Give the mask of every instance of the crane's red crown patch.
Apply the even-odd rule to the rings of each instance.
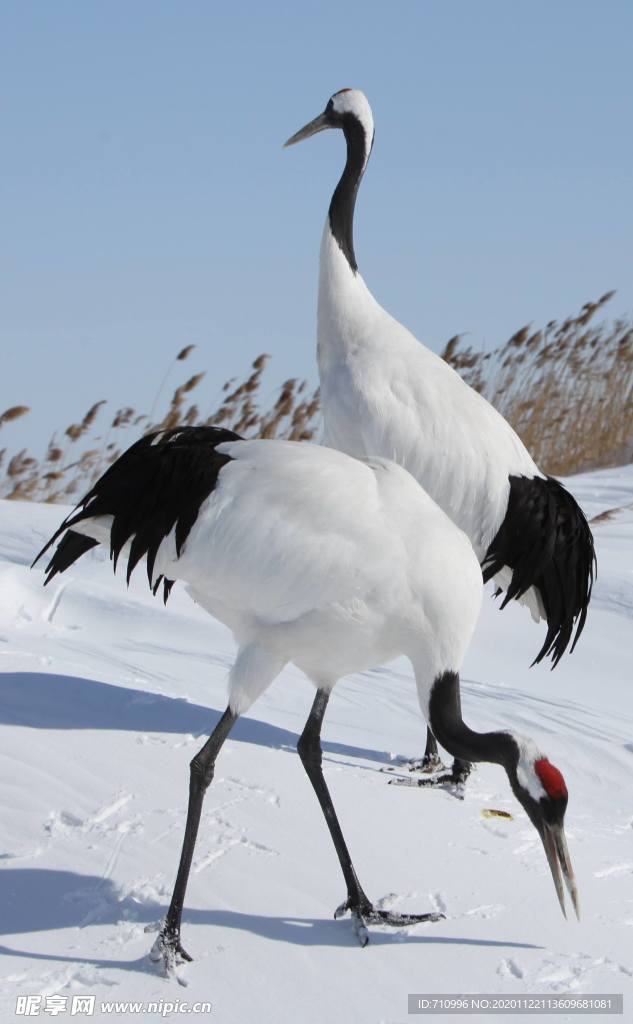
[[[535,761],[534,766],[536,773],[549,797],[554,799],[567,797],[568,793],[564,778],[561,772],[545,758]]]

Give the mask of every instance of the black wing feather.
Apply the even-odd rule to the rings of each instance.
[[[570,651],[574,648],[584,627],[596,569],[596,559],[592,534],[584,514],[573,497],[560,482],[553,478],[533,478],[510,476],[510,491],[506,515],[481,564],[485,583],[507,565],[512,570],[512,578],[501,607],[505,607],[510,600],[520,598],[532,586],[539,591],[548,625],[545,641],[535,659],[534,664],[551,655],[554,668],[569,645],[575,626],[576,630]]]
[[[59,543],[55,553],[55,564],[51,563],[47,569],[48,573],[46,584],[56,574],[64,571],[75,561],[93,547],[98,545],[98,541],[94,539],[68,529]]]
[[[164,601],[167,601],[173,582],[160,576],[153,581],[153,569],[160,544],[175,527],[176,552],[179,556],[203,502],[214,489],[220,470],[231,460],[228,455],[218,453],[215,447],[225,442],[241,440],[239,435],[227,429],[208,426],[204,427],[180,427],[143,436],[114,462],[78,504],[35,558],[33,565],[61,537],[46,570],[46,584],[99,542],[72,530],[73,525],[95,517],[111,516],[110,555],[115,571],[120,552],[131,541],[126,574],[128,583],[132,572],[142,558],[146,556],[149,581],[155,595],[162,579]]]

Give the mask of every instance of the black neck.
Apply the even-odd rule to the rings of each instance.
[[[361,122],[354,115],[344,115],[342,126],[347,144],[347,158],[345,168],[332,197],[329,209],[330,226],[334,237],[347,260],[353,273],[358,269],[354,252],[353,237],[353,218],[357,193],[366,162],[367,148],[374,140],[368,140]]]
[[[469,762],[488,762],[500,764],[513,776],[517,763],[518,751],[515,740],[508,732],[479,733],[472,730],[464,723],[461,710],[459,676],[453,672],[446,672],[436,678],[433,685],[429,705],[429,725],[437,741],[453,756]]]

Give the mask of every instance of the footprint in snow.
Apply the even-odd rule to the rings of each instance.
[[[525,974],[524,970],[514,958],[502,958],[497,969],[497,974],[502,978],[510,978],[523,979]]]
[[[448,904],[442,893],[438,891],[430,894],[431,903],[434,910],[440,913],[446,914],[448,917]]]
[[[584,990],[589,990],[591,985],[596,983],[592,977],[598,970],[610,974],[622,974],[628,977],[633,977],[633,970],[624,964],[606,957],[593,958],[590,954],[579,953],[572,955],[566,955],[560,954],[558,960],[547,959],[541,962],[541,966],[534,974],[531,980],[538,988],[542,986],[553,991],[576,991],[582,986]]]
[[[633,863],[629,862],[623,862],[610,865],[594,872],[594,877],[598,878],[617,877],[627,874],[633,873]]]
[[[114,822],[109,821],[133,799],[133,794],[121,792],[105,803],[93,814],[82,818],[71,812],[63,810],[59,811],[52,811],[44,825],[44,831],[51,837],[59,837],[71,834],[75,830],[84,833],[94,830],[102,832],[108,831],[123,832],[139,831],[142,827],[142,823],[138,818]]]
[[[225,782],[241,791],[255,795],[264,797],[266,801],[278,807],[280,806],[280,798],[275,790],[261,787],[256,784],[248,783],[236,777],[227,776],[223,779],[218,779],[218,782]]]
[[[503,904],[488,904],[486,905],[481,905],[466,911],[464,916],[477,916],[485,920],[493,918],[497,916],[506,909]]]

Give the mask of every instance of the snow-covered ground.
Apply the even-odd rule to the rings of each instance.
[[[600,571],[586,629],[576,652],[551,673],[546,666],[528,669],[542,633],[519,606],[502,612],[488,599],[463,674],[464,717],[477,729],[512,727],[533,737],[565,775],[570,793],[566,832],[580,890],[583,921],[563,920],[540,842],[498,767],[481,765],[471,778],[463,803],[446,792],[388,786],[383,767],[399,756],[420,754],[424,734],[409,666],[405,661],[346,679],[335,689],[324,728],[324,769],[361,880],[368,894],[403,910],[441,909],[447,920],[402,931],[372,928],[370,946],[360,950],[348,920],[333,921],[332,912],[344,895],[343,881],[321,812],[294,748],[314,693],[299,672],[290,667],[238,725],[222,751],[207,799],[184,915],[183,943],[196,960],[179,972],[187,987],[162,977],[146,957],[154,935],[144,933],[166,911],[180,851],[190,759],[225,707],[224,680],[234,649],[229,633],[194,606],[177,585],[166,608],[150,595],[140,568],[128,592],[101,551],[93,552],[44,590],[42,568],[28,570],[34,554],[61,519],[60,507],[0,503],[0,804],[1,808],[0,909],[3,931],[0,976],[0,1020],[12,1020],[18,995],[62,996],[94,993],[98,1000],[211,1000],[210,1019],[225,1022],[404,1022],[407,1017],[407,992],[625,993],[625,1019],[633,1019],[633,729],[631,633],[633,610],[633,467],[580,476],[569,483],[589,515],[628,505],[595,527]],[[512,821],[485,818],[483,809],[511,810]],[[107,1019],[135,1019],[120,1011]]]

